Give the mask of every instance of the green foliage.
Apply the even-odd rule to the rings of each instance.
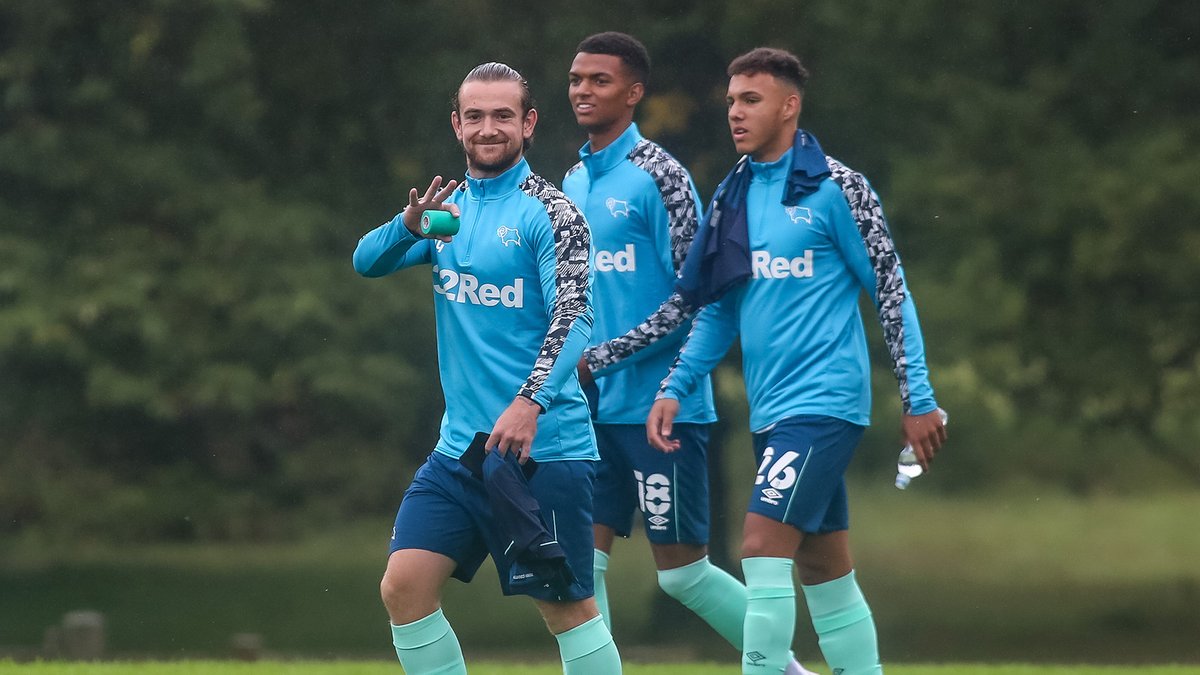
[[[994,78],[939,72],[917,89],[930,114],[916,117],[933,127],[918,131],[926,151],[896,164],[893,214],[900,228],[912,222],[919,262],[935,284],[929,332],[934,351],[941,336],[948,336],[948,372],[971,407],[985,406],[1011,435],[980,451],[1012,455],[1012,463],[1040,467],[1081,490],[1114,484],[1129,463],[1148,461],[1171,468],[1190,481],[1200,480],[1200,469],[1178,401],[1194,388],[1200,304],[1195,297],[1200,248],[1192,223],[1200,216],[1200,203],[1192,186],[1200,180],[1200,162],[1192,150],[1200,140],[1192,95],[1175,89],[1182,79],[1200,83],[1200,52],[1182,49],[1180,8],[1172,2],[1104,9],[1081,3],[1059,3],[1009,20],[1029,23],[1024,37]],[[984,53],[962,47],[969,60],[982,64],[1000,52],[983,41]],[[1064,453],[1060,460],[1038,458],[1049,450]],[[1009,10],[995,7],[997,26]]]
[[[1044,480],[1085,492],[1200,481],[1194,446],[1200,397],[1200,234],[1200,160],[1198,16],[1186,2],[997,4],[701,2],[560,3],[551,13],[538,3],[468,1],[449,13],[443,2],[98,1],[46,0],[0,3],[0,531],[128,540],[283,537],[302,528],[392,510],[412,467],[432,444],[440,412],[428,286],[420,270],[382,281],[361,281],[347,263],[357,237],[398,210],[410,185],[463,170],[448,124],[449,94],[470,66],[491,59],[508,61],[530,77],[542,116],[530,161],[553,180],[571,164],[582,137],[565,105],[565,71],[579,39],[599,29],[629,30],[647,42],[656,66],[640,119],[644,129],[691,167],[706,194],[734,159],[723,117],[724,66],[731,57],[759,43],[789,47],[803,56],[813,72],[803,121],[832,153],[868,175],[884,199],[921,312],[935,385],[953,420],[943,476],[928,489],[972,489],[984,482]],[[876,426],[867,436],[871,471],[890,462],[898,411],[886,356],[876,348]]]
[[[395,500],[405,463],[393,459],[411,444],[427,444],[437,400],[405,400],[404,392],[424,389],[428,377],[429,345],[409,343],[397,328],[428,326],[428,306],[415,294],[397,294],[395,285],[369,285],[354,278],[348,261],[359,226],[348,230],[331,208],[313,199],[273,191],[258,170],[269,149],[260,140],[265,117],[248,30],[262,10],[256,3],[157,3],[125,6],[93,16],[85,4],[60,3],[62,11],[19,16],[20,42],[4,56],[8,110],[0,144],[4,230],[0,237],[0,353],[4,454],[0,461],[0,511],[13,514],[0,529],[52,524],[56,535],[130,538],[279,536],[291,530],[288,513],[339,519]]]

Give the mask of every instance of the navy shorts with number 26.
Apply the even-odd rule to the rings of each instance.
[[[864,432],[864,427],[837,418],[814,415],[799,415],[784,419],[763,431],[753,434],[753,442],[758,468],[748,507],[749,511],[795,527],[805,533],[825,533],[849,529],[849,515],[844,473]]]

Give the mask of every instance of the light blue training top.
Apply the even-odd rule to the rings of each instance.
[[[875,303],[899,385],[905,414],[924,414],[937,408],[929,378],[917,314],[877,197],[863,176],[827,157],[832,174],[817,190],[790,207],[781,203],[792,150],[773,163],[749,163],[753,174],[746,205],[751,249],[752,278],[702,309],[660,396],[680,399],[717,365],[736,337],[740,336],[752,431],[763,430],[783,419],[804,413],[835,417],[861,425],[869,425],[871,401],[868,349],[858,299],[864,289]]]
[[[672,287],[694,236],[702,212],[691,176],[673,156],[641,135],[635,123],[630,125],[613,143],[593,153],[589,142],[579,152],[581,160],[567,173],[562,190],[582,209],[592,230],[595,319],[592,340],[583,357],[596,378],[600,393],[596,423],[643,425],[656,394],[690,327],[690,314]],[[705,375],[682,401],[679,422],[708,423],[716,420],[710,381]]]
[[[500,415],[519,394],[537,402],[545,412],[540,417],[530,456],[537,461],[598,459],[590,417],[575,368],[590,336],[592,315],[590,304],[589,231],[582,214],[559,190],[539,176],[523,160],[496,178],[476,179],[469,176],[446,202],[457,204],[461,212],[460,230],[449,243],[415,237],[404,225],[401,214],[362,237],[353,256],[354,267],[363,276],[376,277],[419,264],[432,264],[439,367],[446,407],[436,451],[456,458],[464,452],[477,432],[490,432]]]

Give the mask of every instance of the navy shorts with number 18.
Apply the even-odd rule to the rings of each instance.
[[[596,523],[610,527],[619,536],[628,537],[631,532],[634,514],[640,511],[648,540],[654,544],[677,544],[707,545],[709,536],[709,488],[707,466],[708,424],[680,423],[674,425],[672,437],[680,441],[681,447],[673,453],[664,453],[649,446],[645,425],[621,424],[596,424],[594,428],[601,461],[597,473],[593,516]]]

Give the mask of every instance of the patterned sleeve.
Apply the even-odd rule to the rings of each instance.
[[[532,371],[517,394],[539,402],[545,409],[557,391],[561,378],[551,378],[552,372],[573,372],[580,353],[576,351],[569,363],[556,370],[556,366],[572,333],[580,333],[580,324],[588,322],[589,303],[588,298],[590,242],[590,230],[582,214],[559,190],[543,178],[531,173],[521,186],[522,191],[541,202],[550,219],[555,245],[555,299],[548,330]],[[582,343],[588,342],[585,334]]]
[[[644,139],[637,144],[627,157],[632,163],[649,174],[654,181],[667,214],[669,236],[674,270],[678,274],[699,224],[698,197],[692,188],[688,175],[678,161],[655,143]],[[678,293],[672,293],[661,305],[644,320],[624,334],[587,349],[583,358],[593,373],[620,362],[672,333],[691,316],[692,311]]]
[[[661,383],[657,398],[670,398],[679,399],[691,393],[697,384],[714,369],[728,351],[738,334],[737,309],[740,299],[740,288],[727,294],[700,309],[683,346],[675,358],[666,376]]]
[[[908,359],[905,349],[905,328],[903,310],[907,293],[894,243],[888,228],[879,199],[864,177],[831,157],[826,157],[832,172],[831,177],[840,187],[856,223],[874,273],[875,283],[874,300],[886,345],[893,364],[893,371],[897,379],[904,412],[908,414],[911,410],[910,384],[908,374]]]

